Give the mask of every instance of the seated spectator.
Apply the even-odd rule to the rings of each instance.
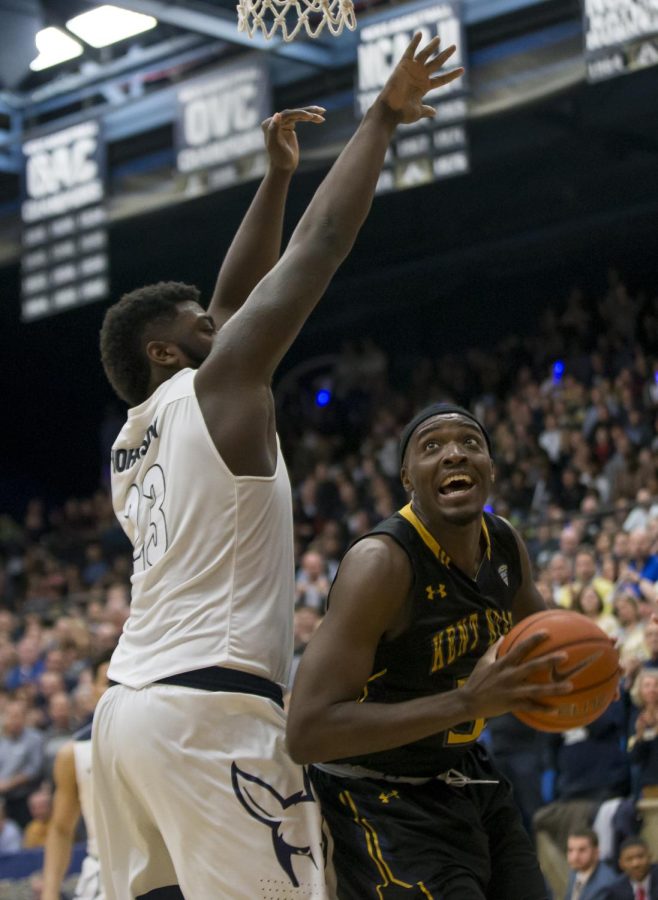
[[[649,523],[651,516],[652,498],[651,493],[646,487],[642,487],[638,491],[635,498],[635,504],[629,513],[623,525],[623,530],[629,533],[637,529],[645,529]]]
[[[326,611],[326,604],[330,586],[326,566],[326,562],[322,554],[313,550],[309,550],[302,556],[301,564],[296,576],[296,582],[297,603],[307,607],[312,607],[322,614]]]
[[[295,675],[302,655],[311,638],[317,629],[321,622],[322,618],[318,610],[313,607],[302,605],[295,609],[293,622],[294,642],[294,651],[288,687],[288,691],[291,690]]]
[[[624,590],[615,596],[614,609],[620,628],[618,648],[620,653],[620,660],[622,667],[626,671],[628,666],[636,669],[648,656],[644,633],[645,627],[641,617],[637,597],[630,591]]]
[[[620,626],[618,620],[612,615],[605,612],[603,599],[593,584],[588,584],[577,593],[574,599],[573,610],[586,616],[591,619],[611,638],[617,638],[620,633]]]
[[[41,789],[29,795],[27,802],[31,818],[24,829],[23,838],[23,848],[28,849],[45,846],[52,809],[52,797],[48,791]]]
[[[571,584],[573,580],[573,568],[572,564],[564,554],[557,552],[551,558],[548,568],[548,572],[553,591],[554,605],[568,608],[571,604]]]
[[[635,721],[634,732],[629,741],[630,758],[635,770],[634,774],[638,793],[643,797],[658,797],[658,669],[642,667],[637,675],[632,694],[634,701],[639,708],[639,712]]]
[[[658,623],[651,619],[646,625],[644,631],[644,637],[648,655],[645,664],[648,667],[658,668]]]
[[[20,852],[22,841],[21,830],[17,823],[6,817],[6,806],[4,798],[0,797],[0,857],[6,856]]]
[[[24,701],[14,700],[6,705],[0,740],[0,794],[5,798],[7,812],[22,828],[29,818],[26,800],[32,786],[41,775],[43,759],[43,739],[39,733],[26,725],[27,710]]]
[[[81,573],[84,584],[90,586],[98,583],[109,570],[109,566],[107,562],[103,557],[102,545],[95,541],[88,544],[85,550],[85,562]]]
[[[587,828],[569,833],[567,844],[567,859],[570,872],[569,881],[564,900],[600,900],[602,889],[613,883],[618,877],[614,870],[599,859],[598,837],[595,831]]]
[[[574,573],[575,577],[574,586],[577,591],[587,585],[592,585],[601,597],[604,605],[605,612],[612,613],[612,595],[614,591],[614,583],[597,571],[596,556],[594,549],[588,546],[581,546],[576,553],[574,564]]]
[[[5,680],[5,687],[11,692],[26,684],[36,684],[45,667],[44,661],[40,657],[41,652],[38,641],[30,637],[24,637],[17,645],[18,664],[10,670]]]
[[[626,838],[620,847],[619,866],[623,873],[616,881],[606,889],[602,896],[602,900],[658,900],[658,865],[652,865],[648,846],[643,839],[636,837]]]
[[[43,776],[50,779],[52,774],[55,758],[60,747],[67,743],[79,724],[74,717],[71,700],[65,692],[58,692],[51,697],[48,706],[48,726],[43,734],[44,746]]]
[[[637,529],[630,533],[628,541],[628,559],[620,571],[620,581],[628,591],[632,591],[639,601],[649,605],[648,612],[653,604],[658,600],[658,593],[656,585],[658,581],[658,555],[650,553],[650,542],[648,532],[644,529]]]

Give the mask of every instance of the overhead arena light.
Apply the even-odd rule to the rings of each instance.
[[[81,14],[66,22],[66,28],[94,48],[104,47],[154,28],[157,24],[157,19],[152,16],[127,10],[113,5],[103,5]]]
[[[46,27],[36,34],[35,41],[39,54],[30,64],[30,70],[39,71],[80,56],[83,52],[83,46],[57,27]]]

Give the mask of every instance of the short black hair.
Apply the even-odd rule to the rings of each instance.
[[[158,282],[135,290],[125,295],[106,312],[100,334],[101,359],[107,377],[118,396],[133,407],[146,400],[150,374],[150,367],[142,346],[142,340],[146,326],[158,320],[171,322],[176,317],[178,304],[191,301],[198,302],[200,294],[196,287],[178,282]]]
[[[625,849],[638,846],[644,848],[648,853],[649,849],[647,842],[642,838],[638,836],[630,836],[622,841],[619,847],[619,856]]]
[[[592,847],[598,848],[599,842],[598,834],[593,829],[587,828],[583,828],[570,831],[567,838],[583,838],[588,840]]]

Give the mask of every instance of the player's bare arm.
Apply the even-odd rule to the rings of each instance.
[[[405,552],[389,537],[375,536],[361,540],[345,557],[331,591],[328,613],[305,651],[294,684],[289,712],[287,736],[290,753],[298,763],[321,762],[386,750],[411,743],[477,718],[487,718],[517,709],[534,709],[544,696],[570,692],[570,684],[529,685],[526,680],[536,671],[551,671],[553,665],[563,661],[564,654],[546,655],[527,663],[523,658],[545,638],[542,634],[523,642],[501,661],[495,658],[496,645],[481,659],[463,688],[399,703],[356,703],[371,674],[377,646],[383,635],[394,636],[405,624],[405,612],[413,578],[410,562]]]
[[[528,616],[546,609],[546,604],[535,584],[532,573],[532,567],[525,544],[516,530],[511,525],[518,547],[522,576],[522,581],[512,604],[512,613],[515,624]]]
[[[296,132],[296,125],[303,122],[318,124],[324,122],[324,108],[315,106],[276,112],[261,124],[268,156],[268,169],[224,259],[208,309],[216,328],[221,327],[233,313],[239,309],[259,281],[276,263],[280,256],[285,205],[291,179],[299,163],[299,148]]]
[[[370,207],[388,145],[397,124],[435,115],[435,109],[422,103],[425,94],[459,76],[463,70],[440,72],[454,51],[453,46],[437,54],[439,42],[436,38],[419,51],[420,34],[416,35],[373,106],[321,185],[299,223],[281,260],[254,290],[244,305],[217,334],[212,352],[197,374],[195,385],[202,411],[217,447],[234,474],[271,475],[276,457],[270,384],[273,372],[327,287],[329,281],[350,250]]]
[[[70,863],[75,831],[81,812],[76,775],[73,743],[66,744],[59,750],[55,760],[54,773],[55,790],[52,815],[49,826],[45,847],[43,878],[42,900],[60,900],[62,883]]]

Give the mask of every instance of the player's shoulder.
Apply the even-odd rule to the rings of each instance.
[[[514,526],[507,518],[488,511],[484,511],[483,516],[484,525],[490,535],[494,536],[499,539],[517,544],[520,539],[517,529]]]
[[[373,569],[385,569],[396,568],[402,562],[406,561],[408,557],[400,543],[392,534],[384,531],[373,531],[358,539],[349,549],[344,558],[354,564]]]

